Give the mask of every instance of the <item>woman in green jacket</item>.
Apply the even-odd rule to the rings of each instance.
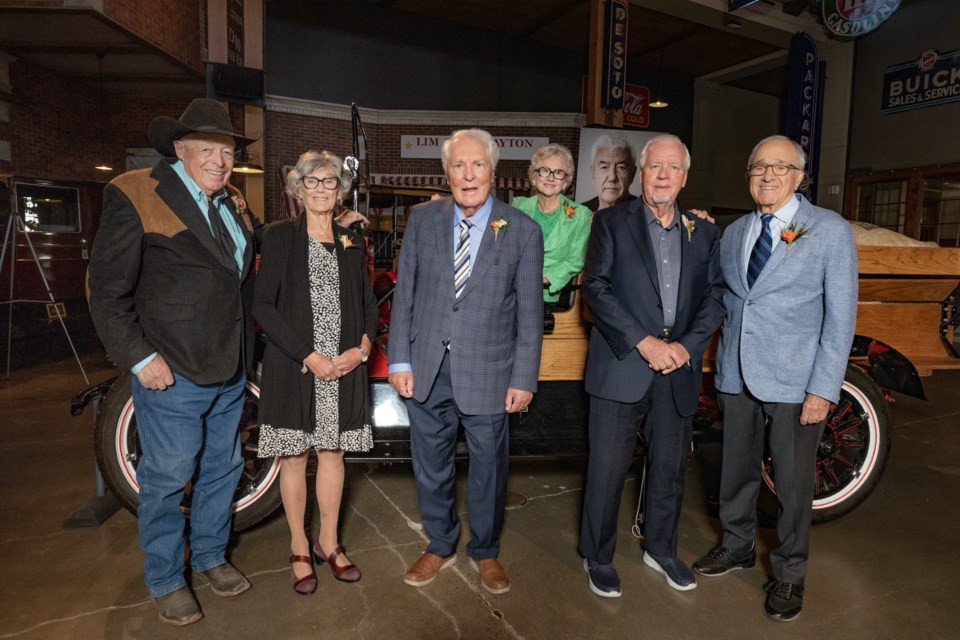
[[[515,198],[512,205],[531,216],[542,228],[544,239],[544,302],[557,303],[561,289],[584,267],[587,239],[590,231],[591,213],[586,207],[571,200],[563,194],[573,181],[575,168],[571,153],[567,147],[559,144],[548,144],[536,150],[528,170],[528,175],[534,196]]]

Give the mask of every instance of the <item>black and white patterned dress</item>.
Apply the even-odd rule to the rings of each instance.
[[[306,432],[264,424],[260,425],[259,446],[259,457],[269,457],[280,455],[298,455],[311,448],[328,450],[367,451],[373,447],[372,429],[369,423],[358,429],[339,433],[339,381],[325,381],[314,377],[314,396],[316,423],[314,432]],[[339,268],[332,243],[322,243],[308,235],[308,273],[314,332],[314,350],[332,359],[339,354],[341,319],[339,280]]]

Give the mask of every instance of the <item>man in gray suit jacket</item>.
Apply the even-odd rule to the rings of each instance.
[[[506,490],[509,449],[508,415],[527,408],[537,388],[543,328],[542,292],[543,240],[539,225],[522,212],[490,196],[499,150],[490,133],[477,129],[455,131],[442,145],[441,159],[453,196],[415,206],[405,229],[391,319],[389,382],[407,402],[411,425],[411,447],[422,521],[430,540],[427,550],[407,571],[403,582],[418,587],[431,583],[439,571],[455,563],[460,527],[454,505],[455,456],[458,426],[463,423],[469,452],[468,509],[471,537],[466,549],[485,589],[495,594],[508,592],[511,583],[498,559]]]
[[[594,217],[584,272],[583,293],[593,320],[584,386],[590,395],[589,422],[589,460],[584,498],[580,548],[591,591],[602,597],[620,597],[620,580],[613,564],[621,493],[641,427],[649,444],[644,563],[664,576],[668,585],[682,592],[697,587],[692,572],[677,556],[677,530],[684,490],[684,475],[692,434],[692,416],[697,410],[703,354],[724,316],[719,259],[720,231],[707,221],[682,212],[675,200],[685,184],[690,164],[690,153],[677,136],[661,135],[650,138],[640,155],[642,198],[612,206]]]
[[[856,250],[849,224],[834,212],[814,206],[795,192],[804,177],[805,156],[798,144],[783,136],[770,136],[756,145],[746,170],[750,189],[758,211],[739,219],[725,230],[721,246],[721,266],[727,290],[724,298],[727,311],[717,355],[715,383],[725,418],[720,514],[724,539],[693,566],[703,576],[717,576],[755,565],[755,509],[760,486],[765,424],[769,422],[769,439],[781,509],[777,529],[781,546],[770,554],[774,577],[767,589],[766,614],[774,620],[790,621],[801,612],[807,563],[817,450],[831,404],[838,401],[853,336],[857,302],[857,265]]]

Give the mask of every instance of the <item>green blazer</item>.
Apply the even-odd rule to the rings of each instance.
[[[545,302],[556,302],[559,298],[559,292],[573,277],[581,272],[584,265],[587,241],[591,226],[591,211],[561,194],[561,206],[552,214],[561,216],[548,237],[544,237],[544,275],[550,283],[544,290],[543,296]],[[537,195],[527,197],[514,198],[513,206],[533,217],[534,213],[537,209]]]

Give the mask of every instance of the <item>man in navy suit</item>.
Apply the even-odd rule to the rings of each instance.
[[[804,177],[805,154],[799,145],[784,136],[772,136],[759,142],[749,157],[747,175],[750,191],[757,205],[756,212],[742,217],[725,230],[721,247],[721,265],[726,291],[724,298],[727,311],[717,355],[715,384],[724,413],[724,440],[719,514],[724,531],[722,541],[693,566],[703,576],[718,576],[755,565],[756,504],[761,483],[761,460],[764,448],[765,422],[769,422],[769,444],[776,476],[776,491],[781,507],[776,530],[782,545],[770,554],[774,580],[767,586],[766,614],[777,621],[791,621],[801,613],[807,564],[817,451],[831,403],[838,402],[856,322],[858,275],[856,249],[849,223],[832,211],[816,207],[796,192]]]
[[[481,585],[491,594],[507,593],[510,582],[498,559],[503,521],[509,451],[508,415],[527,408],[537,387],[543,328],[542,292],[543,240],[539,225],[522,212],[490,196],[499,150],[490,133],[477,129],[455,131],[442,145],[441,159],[453,196],[415,206],[405,229],[392,310],[390,344],[390,382],[407,403],[411,426],[411,447],[422,520],[430,541],[426,552],[408,569],[403,582],[418,587],[431,583],[439,571],[455,563],[460,527],[454,504],[455,457],[458,427],[462,422],[469,450],[468,509],[471,537],[467,547],[471,565],[479,572]]]
[[[668,585],[678,590],[694,589],[697,583],[688,567],[677,556],[677,528],[683,498],[686,455],[692,436],[692,417],[697,410],[703,353],[724,315],[719,262],[719,230],[712,223],[681,211],[675,200],[686,181],[691,159],[687,148],[675,135],[658,135],[648,140],[640,156],[641,198],[609,208],[594,218],[583,277],[583,295],[593,320],[585,378],[586,391],[590,394],[588,470],[584,498],[580,548],[591,591],[602,597],[620,597],[620,580],[613,563],[619,507],[623,486],[641,427],[648,443],[648,476],[643,563],[664,576]]]

